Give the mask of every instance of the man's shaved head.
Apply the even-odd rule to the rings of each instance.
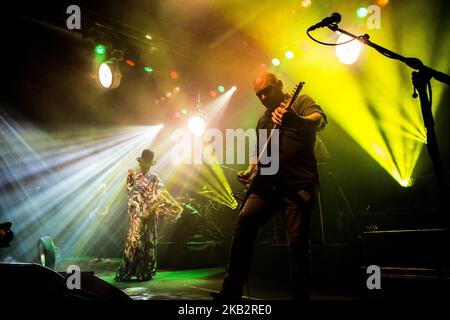
[[[254,91],[256,92],[269,86],[276,86],[280,84],[278,83],[281,83],[276,76],[272,73],[267,72],[263,72],[258,75],[258,76],[254,81],[253,83],[254,87]]]
[[[273,73],[266,72],[262,72],[253,82],[255,92],[257,96],[265,107],[269,109],[272,109],[279,106],[283,100],[284,100],[285,96],[282,90],[283,89],[283,85],[282,81],[277,78]]]

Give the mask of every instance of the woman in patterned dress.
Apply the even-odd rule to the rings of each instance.
[[[175,201],[165,189],[163,184],[158,176],[154,173],[150,172],[150,167],[155,163],[153,160],[154,154],[151,150],[145,149],[137,159],[140,167],[136,170],[129,168],[127,179],[128,207],[128,213],[130,220],[127,236],[124,247],[124,252],[121,264],[115,278],[118,281],[125,281],[130,279],[134,276],[140,281],[150,280],[156,273],[157,262],[156,251],[158,218],[164,216],[165,220],[169,219],[174,221],[178,219],[181,213],[182,209],[179,204]]]

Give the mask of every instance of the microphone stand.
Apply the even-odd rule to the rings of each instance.
[[[339,28],[338,25],[333,23],[326,26],[333,31],[338,31],[351,37],[373,48],[383,55],[389,58],[401,61],[411,68],[417,71],[412,71],[412,82],[414,89],[413,98],[417,98],[416,89],[419,96],[423,120],[427,133],[427,149],[433,165],[438,190],[438,194],[442,204],[446,187],[443,165],[441,159],[435,132],[435,124],[433,118],[431,107],[431,87],[430,80],[433,78],[448,85],[450,84],[450,76],[444,73],[435,70],[425,65],[417,58],[408,58],[394,52],[374,43],[369,40],[369,35],[357,36]],[[430,91],[430,99],[427,93],[427,85]]]

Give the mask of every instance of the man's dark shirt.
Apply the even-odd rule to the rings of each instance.
[[[288,187],[296,191],[303,190],[310,190],[319,184],[319,177],[317,167],[317,163],[315,155],[316,131],[309,131],[301,128],[295,118],[299,116],[305,117],[315,113],[320,113],[323,117],[324,121],[321,130],[326,125],[327,119],[325,114],[319,105],[310,97],[306,95],[301,95],[297,100],[292,107],[283,117],[282,127],[280,127],[280,144],[279,148],[280,154],[279,171],[274,180],[265,179],[264,177],[259,181],[273,181],[270,184],[276,183],[283,187]],[[267,110],[260,118],[257,125],[257,130],[262,129],[271,129],[273,125],[271,118],[271,114],[273,110]]]

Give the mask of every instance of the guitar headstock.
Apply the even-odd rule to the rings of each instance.
[[[301,81],[294,87],[293,91],[288,108],[290,108],[294,102],[295,102],[299,95],[305,83],[306,82]]]
[[[293,99],[296,99],[301,91],[305,83],[304,81],[300,81],[294,88],[292,92],[292,95]]]

